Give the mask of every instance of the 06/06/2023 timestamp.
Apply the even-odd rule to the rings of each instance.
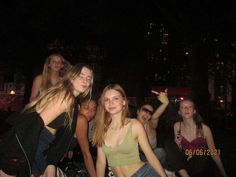
[[[186,149],[185,151],[185,155],[189,156],[200,155],[204,156],[205,155],[209,156],[220,155],[220,149]]]

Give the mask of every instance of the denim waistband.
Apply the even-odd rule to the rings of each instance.
[[[157,173],[152,167],[152,166],[149,165],[151,164],[145,163],[142,167],[137,170],[131,177],[160,177]]]

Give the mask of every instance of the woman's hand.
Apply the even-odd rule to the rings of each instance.
[[[152,93],[156,95],[157,99],[163,104],[168,104],[169,103],[168,94],[168,89],[167,88],[163,91],[159,92],[152,90],[151,91]]]
[[[56,167],[53,165],[48,165],[45,170],[43,175],[41,176],[44,177],[56,177]]]
[[[168,95],[168,89],[164,89],[166,90],[164,92],[160,92],[158,96],[157,97],[161,103],[166,104],[170,103],[169,102]]]

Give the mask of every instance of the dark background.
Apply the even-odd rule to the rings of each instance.
[[[219,73],[222,81],[218,81],[218,87],[224,85],[226,76],[232,86],[232,107],[235,107],[235,74],[236,14],[234,2],[197,1],[193,2],[185,0],[176,1],[172,0],[162,1],[151,0],[147,1],[141,0],[118,1],[98,0],[56,0],[42,1],[38,0],[28,1],[11,0],[6,2],[1,2],[0,11],[0,20],[1,24],[0,35],[0,66],[1,82],[10,82],[15,79],[13,75],[23,75],[26,86],[25,98],[28,100],[33,77],[41,72],[45,58],[51,53],[60,52],[73,64],[80,62],[91,62],[94,66],[96,76],[95,89],[98,96],[100,91],[107,83],[118,82],[124,87],[128,95],[134,97],[141,101],[145,96],[149,96],[151,87],[156,85],[177,86],[186,86],[191,88],[202,113],[206,115],[205,108],[209,101],[208,84],[209,73],[214,72],[215,76],[219,78],[215,72]],[[215,71],[221,61],[225,62],[222,71]],[[163,34],[167,34],[168,45],[163,45]],[[224,88],[224,93],[218,93],[225,98],[227,94]],[[154,60],[150,59],[148,52],[154,55]],[[157,53],[160,49],[165,52]],[[183,53],[188,52],[188,57]]]
[[[183,0],[176,1],[172,0],[159,1],[155,0],[121,0],[117,1],[107,0],[34,0],[30,1],[22,0],[9,0],[0,3],[0,79],[1,83],[14,81],[16,74],[25,84],[25,102],[28,101],[33,78],[42,71],[43,64],[46,57],[53,52],[60,52],[69,61],[73,64],[80,62],[88,62],[94,66],[95,78],[94,94],[97,98],[104,85],[114,82],[122,84],[129,97],[136,97],[138,102],[143,101],[144,97],[150,96],[150,89],[154,86],[168,86],[187,87],[191,88],[198,107],[205,120],[214,126],[218,138],[217,142],[223,144],[227,152],[225,159],[228,159],[227,168],[231,171],[230,160],[235,159],[235,145],[230,147],[235,131],[236,84],[235,80],[236,32],[236,13],[234,1],[224,1],[218,2],[206,0],[191,1]],[[209,75],[214,75],[216,97],[212,100],[216,102],[218,97],[226,100],[226,83],[231,85],[232,91],[232,101],[230,106],[224,106],[223,119],[219,118],[217,126],[215,117],[219,115],[215,106],[210,112],[209,107],[210,97],[208,89]],[[225,118],[227,111],[234,117],[230,119],[230,137],[225,126]],[[166,37],[168,44],[164,44]]]

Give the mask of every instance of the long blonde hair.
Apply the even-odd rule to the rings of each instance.
[[[52,58],[56,57],[60,58],[61,61],[63,66],[60,70],[59,72],[59,76],[62,77],[63,77],[66,72],[67,71],[72,67],[68,61],[60,54],[53,54],[49,55],[46,59],[43,67],[42,78],[42,82],[41,89],[43,90],[47,89],[52,86],[50,75],[51,75],[51,70],[49,66],[50,62],[52,59]]]
[[[73,94],[74,87],[73,86],[72,81],[81,74],[81,71],[84,67],[89,69],[92,73],[92,76],[89,88],[78,96],[82,98],[88,95],[89,95],[90,98],[92,93],[93,79],[93,71],[91,67],[89,65],[85,64],[77,64],[69,70],[62,80],[57,83],[57,84],[42,92],[43,93],[34,100],[26,105],[23,111],[23,112],[27,111],[42,110],[49,104],[51,100],[57,99],[60,94],[63,94],[64,97],[62,101],[62,103],[65,99],[67,103],[69,103],[67,110],[67,114],[69,118],[69,122],[71,122],[73,111],[75,98]]]
[[[100,98],[99,101],[97,111],[95,118],[94,128],[93,139],[93,145],[98,146],[102,146],[104,142],[104,136],[107,131],[112,120],[108,112],[106,112],[105,107],[105,103],[104,105],[105,99],[105,93],[109,90],[115,90],[119,92],[122,96],[125,102],[125,104],[122,111],[122,118],[121,116],[122,126],[126,125],[125,124],[125,121],[127,117],[129,114],[128,106],[128,102],[127,97],[123,89],[120,85],[116,84],[110,84],[104,88]]]

